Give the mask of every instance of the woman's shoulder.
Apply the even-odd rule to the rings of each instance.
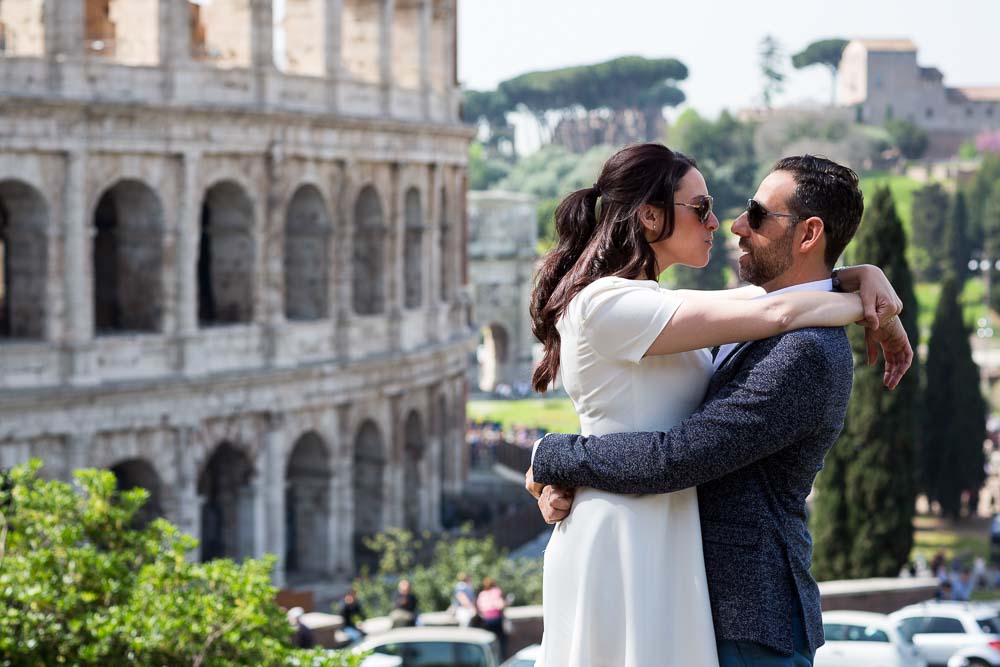
[[[656,293],[660,288],[657,282],[652,280],[640,280],[630,279],[613,276],[599,278],[586,286],[574,299],[584,318],[597,306],[608,301],[630,293]]]

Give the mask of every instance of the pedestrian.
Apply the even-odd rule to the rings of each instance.
[[[502,591],[491,577],[484,577],[482,584],[482,589],[477,597],[476,604],[483,628],[494,633],[498,639],[502,656],[506,657],[506,634],[504,630],[504,610],[507,605]]]
[[[393,628],[400,627],[411,627],[417,625],[417,598],[412,592],[410,580],[405,579],[401,579],[398,584],[396,597],[393,610],[390,614]]]
[[[358,642],[364,637],[365,633],[360,629],[359,625],[364,619],[364,613],[357,599],[355,590],[351,588],[346,593],[343,599],[339,612],[343,620],[343,631],[350,639],[352,643]]]
[[[286,616],[294,631],[292,641],[293,645],[299,648],[313,648],[316,644],[311,630],[303,623],[304,609],[301,607],[294,607],[288,610]]]
[[[468,575],[463,572],[458,574],[452,600],[452,608],[460,627],[469,627],[474,624],[477,614],[475,591],[469,581]]]

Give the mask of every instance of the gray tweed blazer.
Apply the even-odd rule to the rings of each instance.
[[[806,499],[826,454],[842,430],[853,377],[853,355],[843,328],[812,328],[785,334],[738,347],[712,377],[703,406],[667,433],[622,433],[596,437],[557,434],[547,435],[536,450],[532,473],[537,482],[570,488],[589,487],[622,494],[666,493],[697,485],[709,593],[717,639],[756,642],[790,656],[793,651],[791,619],[801,605],[810,650],[824,644],[819,591],[810,573],[812,542],[807,526]]]

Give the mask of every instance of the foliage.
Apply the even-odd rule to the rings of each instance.
[[[431,565],[417,563],[417,555],[424,544],[407,531],[400,529],[390,529],[366,541],[366,545],[380,556],[377,572],[363,574],[355,583],[355,590],[368,615],[385,615],[392,611],[397,582],[404,578],[410,581],[421,612],[443,610],[449,608],[458,573],[467,573],[475,585],[488,575],[494,579],[506,595],[513,594],[517,604],[541,604],[542,566],[540,559],[510,559],[506,552],[496,550],[492,537],[474,538],[465,533],[454,537],[444,535],[434,546]]]
[[[919,400],[919,369],[916,362],[893,392],[883,387],[884,360],[866,367],[863,330],[853,326],[849,332],[855,359],[854,384],[844,430],[827,457],[824,470],[818,476],[813,528],[816,541],[813,570],[817,578],[829,579],[895,576],[908,557],[912,546],[914,505],[916,493],[917,407]],[[876,190],[854,243],[855,261],[871,263],[881,267],[904,303],[901,319],[912,341],[919,340],[916,325],[917,310],[911,273],[905,258],[906,237],[888,189],[883,187]]]
[[[507,113],[512,110],[510,103],[501,91],[480,91],[468,90],[463,92],[463,98],[461,110],[463,121],[476,125],[484,125],[488,131],[485,145],[490,148],[490,152],[496,154],[505,152],[513,156],[515,145],[514,127],[507,121]]]
[[[568,433],[577,433],[580,429],[579,418],[571,401],[567,398],[547,398],[543,399],[509,400],[476,400],[467,402],[466,410],[468,419],[500,422],[505,430],[517,426],[543,429],[549,432]]]
[[[820,40],[810,43],[806,48],[792,56],[792,64],[797,69],[818,65],[824,65],[830,72],[832,81],[831,88],[831,105],[835,102],[836,80],[840,61],[844,50],[848,43],[848,40],[836,38]]]
[[[489,190],[497,183],[505,178],[510,172],[512,168],[510,164],[505,161],[489,156],[481,143],[475,141],[470,144],[469,151],[468,174],[470,190]]]
[[[819,110],[783,109],[772,112],[758,124],[754,139],[754,148],[763,170],[780,157],[805,153],[819,154],[860,171],[869,163],[875,162],[883,151],[891,145],[891,137],[884,130],[854,123],[849,115],[840,110]]]
[[[914,192],[911,208],[911,230],[913,243],[914,273],[918,280],[939,280],[941,273],[941,266],[944,256],[943,240],[949,212],[949,196],[939,184],[931,183]]]
[[[968,231],[969,225],[965,194],[959,190],[951,199],[948,215],[948,225],[944,231],[941,243],[941,250],[940,267],[942,272],[950,272],[960,279],[966,275],[968,263],[974,252]]]
[[[993,184],[993,185],[982,207],[982,223],[984,231],[985,256],[991,260],[993,266],[989,269],[992,273],[991,278],[994,283],[999,279],[995,270],[996,263],[1000,256],[1000,179]],[[992,290],[990,300],[992,308],[996,310],[1000,304],[1000,290]]]
[[[759,47],[759,67],[764,81],[762,89],[762,100],[765,108],[770,109],[775,96],[783,91],[785,75],[783,62],[785,55],[780,44],[773,35],[767,34],[762,40]]]
[[[991,131],[984,131],[977,135],[974,146],[976,153],[1000,153],[1000,130],[993,130]]]
[[[924,155],[929,145],[929,137],[927,131],[908,121],[897,119],[892,119],[885,122],[885,128],[889,133],[894,143],[899,149],[903,156],[908,159],[919,159]]]
[[[984,210],[994,185],[1000,181],[1000,154],[988,154],[983,157],[982,163],[965,188],[969,215],[969,233],[971,246],[978,250],[993,250],[986,247],[986,240],[987,222],[984,218]],[[1000,232],[1000,223],[995,230],[991,228],[990,232]],[[1000,242],[1000,237],[990,236]]]
[[[728,232],[724,229],[720,229],[716,237],[716,242],[711,253],[708,265],[702,268],[696,268],[680,265],[672,266],[662,278],[667,277],[667,281],[671,288],[678,289],[721,290],[727,288],[729,280],[728,259],[728,252],[724,237]]]
[[[921,485],[931,499],[939,502],[945,515],[957,518],[961,507],[961,496],[964,491],[977,491],[985,479],[982,443],[986,436],[987,405],[979,390],[979,370],[973,359],[969,340],[970,332],[964,320],[959,298],[959,282],[950,272],[945,278],[931,333],[926,365],[927,380],[923,403],[924,440],[921,452]]]
[[[356,665],[358,660],[351,656],[292,648],[289,624],[274,602],[275,589],[269,581],[274,558],[247,561],[239,565],[227,559],[195,564],[186,558],[197,542],[160,518],[144,529],[133,526],[133,517],[149,496],[144,489],[116,492],[115,476],[109,471],[81,470],[74,474],[77,489],[64,482],[39,479],[39,461],[13,468],[0,492],[0,546],[0,666],[89,665],[107,667],[178,665],[183,664],[216,667],[256,664],[291,664],[325,667]]]

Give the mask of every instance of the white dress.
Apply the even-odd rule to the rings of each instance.
[[[556,526],[545,551],[543,593],[544,639],[538,667],[714,667],[718,662],[705,573],[696,490],[654,495],[620,495],[584,488],[578,489],[570,516]],[[603,277],[587,287],[571,301],[557,325],[561,338],[560,366],[564,385],[579,415],[584,436],[633,431],[665,431],[692,413],[702,401],[712,370],[712,358],[706,350],[643,359],[643,355],[681,304],[675,292],[661,289],[655,282]]]

